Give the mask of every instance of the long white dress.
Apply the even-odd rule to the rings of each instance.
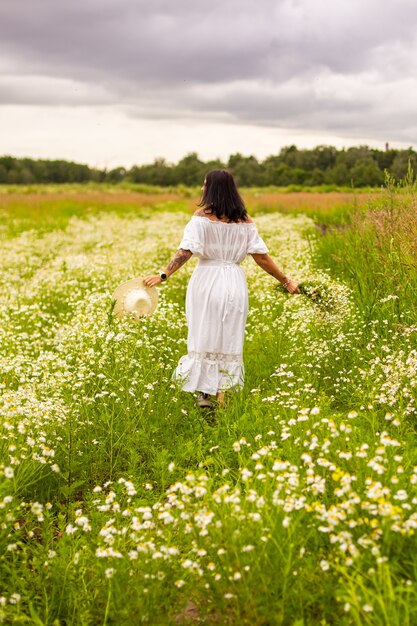
[[[177,380],[181,381],[183,391],[201,391],[212,395],[233,387],[238,388],[242,386],[244,378],[243,351],[244,333],[248,311],[248,292],[245,274],[240,264],[249,253],[267,253],[268,249],[258,234],[255,223],[230,223],[210,220],[206,217],[194,215],[186,226],[179,249],[190,250],[199,260],[188,284],[186,299],[186,315],[188,327],[187,354],[181,358],[173,376]]]

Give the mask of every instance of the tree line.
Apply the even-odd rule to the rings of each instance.
[[[97,182],[116,183],[124,182],[164,186],[184,185],[189,186],[200,185],[207,171],[217,168],[226,168],[233,173],[241,186],[287,186],[291,185],[304,186],[328,185],[362,187],[383,185],[385,170],[398,179],[404,178],[409,168],[417,172],[417,154],[413,148],[403,149],[390,149],[387,143],[384,150],[363,146],[340,149],[330,146],[318,146],[312,149],[299,149],[293,145],[282,148],[279,153],[260,160],[253,156],[244,156],[239,153],[231,155],[226,163],[220,160],[202,161],[196,153],[190,153],[175,164],[168,163],[164,158],[156,159],[152,164],[136,165],[130,168],[96,169],[87,165],[63,160],[39,160],[6,156],[0,157],[0,184],[75,183]]]

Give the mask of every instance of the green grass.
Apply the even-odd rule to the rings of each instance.
[[[117,284],[134,275],[146,275],[167,262],[177,245],[193,204],[191,198],[116,198],[94,193],[88,198],[40,197],[37,206],[29,193],[27,203],[13,195],[4,200],[0,280],[3,287],[0,303],[0,372],[2,421],[0,447],[0,581],[0,619],[5,623],[46,625],[176,623],[288,625],[414,625],[416,621],[417,454],[415,444],[417,358],[411,286],[399,304],[391,297],[394,281],[374,271],[391,245],[392,257],[385,261],[390,270],[404,263],[405,230],[391,230],[375,243],[377,220],[394,206],[384,199],[364,221],[353,210],[349,228],[319,232],[306,212],[319,210],[318,198],[296,210],[293,196],[281,213],[271,211],[272,197],[251,197],[258,227],[281,268],[305,284],[304,296],[289,296],[250,260],[244,263],[250,289],[250,308],[245,345],[246,382],[243,391],[228,396],[227,404],[214,415],[201,413],[192,395],[180,391],[171,381],[171,372],[186,349],[185,292],[193,259],[162,288],[156,315],[136,325],[111,317],[111,293]],[[412,193],[405,202],[404,189],[395,196],[400,216],[411,215]],[[334,221],[347,214],[323,202]]]

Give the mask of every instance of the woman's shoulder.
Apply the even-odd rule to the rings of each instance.
[[[194,213],[193,215],[196,216],[203,217],[207,217],[207,215],[204,210],[205,209],[197,209]]]
[[[214,219],[213,217],[213,213],[210,211],[208,211],[203,208],[204,209],[199,209],[194,212],[193,216],[206,218],[210,221],[230,224],[237,223],[244,223],[242,224],[254,223],[251,217],[247,214],[245,220],[241,220],[238,222],[229,222],[221,220],[218,220],[214,215]]]

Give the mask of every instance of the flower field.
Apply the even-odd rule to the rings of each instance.
[[[250,307],[245,344],[246,386],[213,415],[202,415],[192,395],[181,392],[171,380],[172,370],[186,350],[185,294],[187,281],[195,264],[193,259],[160,288],[156,314],[137,325],[113,319],[111,295],[116,285],[132,277],[147,275],[166,265],[176,249],[190,213],[168,205],[120,212],[103,210],[65,217],[65,223],[46,228],[44,209],[28,225],[9,215],[2,233],[0,256],[0,379],[1,445],[0,468],[0,622],[7,624],[66,625],[197,624],[411,626],[417,623],[417,449],[416,445],[417,327],[413,310],[393,317],[398,294],[382,293],[365,316],[352,287],[321,261],[319,235],[310,217],[272,212],[255,216],[258,229],[281,269],[304,284],[303,295],[290,296],[249,258],[244,263],[250,289]]]

